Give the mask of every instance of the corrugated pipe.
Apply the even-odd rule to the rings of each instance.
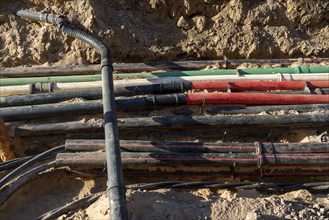
[[[114,63],[113,66],[115,71],[122,72],[151,71],[171,69],[176,70],[198,70],[203,69],[211,65],[219,65],[224,68],[237,67],[243,63],[247,63],[259,65],[263,65],[265,64],[270,65],[277,64],[286,65],[290,65],[295,62],[308,63],[319,63],[329,61],[329,58],[302,58],[298,59],[276,59],[238,60],[215,60],[193,61],[180,61],[160,63],[156,62],[140,63]],[[0,68],[0,77],[30,77],[39,76],[37,77],[56,75],[56,76],[75,75],[80,75],[97,74],[99,71],[99,67],[96,65],[91,65],[87,66],[64,66],[58,67],[54,66],[50,67],[28,67],[6,68]]]
[[[216,81],[229,81],[233,82],[248,81],[315,81],[328,81],[329,73],[313,73],[311,74],[286,74],[264,75],[235,75],[213,76],[198,76],[168,77],[148,79],[122,80],[115,80],[114,83],[115,89],[118,90],[123,89],[128,87],[145,86],[149,86],[157,84],[171,84],[195,82]],[[13,86],[9,86],[1,87],[1,91],[0,96],[5,96],[18,95],[40,93],[84,90],[101,89],[101,82],[96,81],[96,82],[63,83],[35,83],[28,85]]]
[[[111,209],[110,214],[111,219],[127,219],[127,214],[125,194],[125,189],[122,172],[121,165],[118,130],[117,126],[116,117],[115,101],[114,96],[113,87],[112,65],[110,52],[106,46],[100,41],[86,32],[80,30],[68,23],[66,19],[62,16],[50,14],[43,14],[24,11],[17,11],[15,14],[23,18],[35,21],[39,21],[51,23],[57,25],[65,33],[75,38],[82,40],[98,50],[101,55],[101,75],[98,80],[102,79],[103,103],[105,125],[104,125],[106,145],[108,181],[108,186],[110,205]],[[19,83],[23,83],[23,79],[17,79]],[[2,80],[1,83],[5,83]],[[15,84],[15,81],[11,82]]]
[[[329,66],[314,66],[312,67],[306,67],[284,68],[261,68],[245,69],[209,70],[187,71],[179,71],[161,72],[139,73],[133,73],[117,74],[114,76],[118,79],[133,78],[148,78],[169,77],[192,76],[229,75],[233,75],[268,74],[287,73],[291,74],[308,73],[329,73]],[[85,76],[64,76],[42,77],[16,78],[9,78],[1,79],[0,86],[6,86],[23,85],[35,83],[65,82],[76,82],[97,81],[101,80],[101,75],[87,75]]]

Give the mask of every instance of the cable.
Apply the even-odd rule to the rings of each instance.
[[[46,151],[36,156],[35,156],[24,163],[12,171],[0,180],[0,186],[4,186],[6,184],[18,174],[28,167],[29,167],[37,162],[44,160],[45,158],[48,159],[47,157],[52,154],[60,152],[65,150],[65,146],[61,145],[61,146],[56,147]],[[55,156],[56,155],[52,156],[55,157]]]
[[[16,168],[27,161],[33,157],[34,156],[28,156],[26,157],[17,158],[1,163],[0,164],[0,172],[8,170],[15,168]]]
[[[55,209],[40,216],[34,219],[37,220],[47,220],[54,219],[60,216],[76,209],[80,209],[89,205],[96,201],[100,196],[106,193],[106,191],[102,191],[104,192],[100,192],[89,195],[83,198],[70,203],[66,205]]]
[[[9,186],[2,189],[1,188],[0,195],[0,205],[1,205],[17,190],[22,186],[32,179],[41,172],[45,171],[50,168],[54,167],[56,164],[55,160],[51,162],[49,162],[36,167],[26,172],[21,175]]]
[[[203,188],[218,189],[244,190],[250,189],[263,190],[268,190],[272,191],[277,190],[287,191],[300,189],[317,190],[329,190],[329,182],[302,183],[270,183],[248,182],[230,183],[206,182],[187,182],[171,181],[169,182],[143,183],[128,185],[127,188],[137,190],[154,190],[166,188],[177,189],[199,189]]]

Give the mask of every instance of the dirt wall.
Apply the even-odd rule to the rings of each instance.
[[[5,67],[39,65],[64,65],[98,63],[99,57],[95,50],[80,41],[67,36],[50,24],[44,24],[26,21],[12,14],[11,10],[19,10],[23,9],[36,12],[46,12],[64,15],[73,23],[97,36],[110,47],[115,61],[120,62],[133,62],[194,59],[279,58],[296,57],[329,56],[329,2],[320,0],[300,0],[258,1],[228,0],[216,1],[211,0],[197,1],[150,0],[146,1],[134,0],[124,1],[120,0],[108,1],[87,0],[81,1],[66,1],[60,0],[48,1],[32,0],[16,1],[0,0],[0,66]]]

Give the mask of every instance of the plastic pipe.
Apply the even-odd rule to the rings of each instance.
[[[204,89],[220,91],[240,92],[247,91],[258,91],[281,90],[303,90],[307,88],[311,89],[322,88],[329,88],[329,81],[317,81],[305,82],[301,81],[273,82],[255,82],[251,81],[247,82],[216,82],[192,82],[192,89]]]
[[[250,93],[246,94],[224,93],[196,93],[194,94],[180,94],[158,95],[136,98],[117,100],[116,104],[119,110],[140,110],[154,107],[155,106],[178,105],[182,105],[186,104],[191,105],[216,104],[236,104],[259,105],[285,105],[308,104],[329,104],[329,95],[306,95],[284,94],[254,94]],[[30,106],[7,107],[0,109],[0,115],[5,121],[22,120],[28,120],[30,119],[55,117],[64,115],[66,116],[90,114],[96,114],[101,112],[102,106],[102,101],[89,101],[89,102],[74,104],[49,104]]]
[[[215,167],[222,166],[229,166],[233,167],[238,166],[252,166],[257,167],[268,166],[272,167],[281,166],[292,166],[329,167],[329,154],[254,154],[212,153],[197,154],[197,153],[184,154],[164,153],[140,153],[122,152],[122,163],[125,165],[134,165],[136,166],[141,164],[152,165],[187,166],[208,166],[206,167],[215,166]],[[56,159],[56,165],[59,166],[98,166],[104,164],[105,160],[105,153],[58,153]]]
[[[217,106],[207,110],[207,113],[212,115],[217,114],[257,114],[263,112],[284,111],[288,111],[292,110],[301,113],[317,111],[329,111],[329,105],[325,104],[309,104],[307,105],[278,105],[272,106],[274,105],[268,106],[241,106],[243,105],[237,106]]]
[[[116,90],[125,88],[129,87],[144,86],[158,84],[172,84],[193,82],[200,81],[314,81],[319,80],[324,81],[328,81],[329,73],[314,73],[312,74],[286,74],[264,75],[242,75],[206,76],[168,77],[148,79],[122,80],[115,80],[114,83]],[[1,91],[0,96],[20,95],[27,94],[37,93],[42,92],[56,92],[67,91],[82,90],[101,89],[101,82],[96,81],[96,82],[63,83],[39,83],[27,85],[15,86],[9,86],[1,87]]]
[[[23,95],[18,96],[0,97],[0,107],[16,106],[33,105],[38,105],[43,104],[60,102],[68,100],[75,98],[80,98],[88,100],[92,100],[101,99],[102,97],[102,91],[100,90],[83,90],[81,91],[73,91],[54,93],[43,93],[39,94]]]
[[[329,153],[329,143],[274,143],[261,142],[251,143],[205,143],[183,142],[173,142],[151,141],[127,140],[120,140],[120,147],[122,151],[135,152],[150,152],[192,153],[245,153],[260,152],[281,154],[306,153]],[[99,151],[105,149],[105,140],[99,140],[73,139],[68,139],[65,143],[65,150],[74,152],[79,151]]]
[[[187,100],[187,104],[190,105],[213,104],[235,104],[258,105],[285,105],[308,104],[329,104],[329,95],[314,95],[276,94],[268,94],[238,93],[192,93],[186,94]]]
[[[259,65],[266,64],[276,64],[289,65],[295,62],[310,63],[320,63],[325,61],[329,61],[329,58],[306,58],[302,59],[276,59],[254,60],[216,60],[194,61],[181,61],[160,63],[156,62],[142,63],[113,63],[114,70],[121,72],[148,71],[152,71],[170,69],[181,70],[202,69],[207,67],[210,65],[217,65],[219,64],[226,68],[229,66],[236,67],[244,63],[250,63]],[[87,66],[72,66],[54,67],[56,66],[48,67],[32,67],[4,68],[0,68],[0,77],[16,77],[47,76],[54,75],[58,76],[73,75],[81,75],[96,74],[100,71],[98,65],[91,65]]]
[[[326,126],[329,122],[329,114],[303,114],[301,115],[258,115],[236,116],[191,116],[193,117],[185,116],[156,116],[152,117],[130,118],[119,119],[118,124],[120,129],[131,129],[138,130],[148,128],[175,128],[186,129],[186,127],[193,128],[200,128],[211,127],[228,129],[233,127],[237,128],[254,126],[252,128],[260,127],[265,129],[267,127],[294,127],[299,126],[299,127],[307,125],[308,127],[315,126]],[[97,123],[93,122],[83,122],[79,121],[33,124],[18,126],[14,128],[14,134],[19,136],[36,135],[52,134],[78,132],[84,132],[101,131],[103,128],[103,123],[100,119]]]
[[[258,156],[249,154],[219,154],[215,153],[201,154],[185,154],[141,153],[136,153],[122,152],[122,163],[125,165],[137,165],[141,164],[158,165],[180,165],[187,166],[191,165],[200,166],[204,165],[209,166],[233,166],[234,163],[237,166],[257,166],[258,162]],[[56,166],[63,166],[70,165],[79,166],[86,165],[95,166],[100,165],[105,162],[105,153],[58,153],[56,159]]]
[[[134,169],[135,170],[124,169],[124,175],[128,177],[141,177],[154,179],[155,178],[159,179],[161,176],[164,180],[173,179],[184,179],[184,177],[197,179],[204,178],[210,179],[227,178],[231,180],[236,178],[234,177],[239,177],[238,180],[252,178],[261,179],[265,178],[286,177],[299,177],[303,176],[324,177],[324,178],[329,175],[329,171],[323,171],[305,170],[301,171],[296,169],[290,170],[284,170],[283,172],[279,172],[272,169],[269,170],[263,169],[260,171],[247,172],[227,171],[211,171],[211,170],[195,172],[179,170],[171,172],[161,171],[138,170]]]
[[[25,11],[17,11],[16,15],[30,20],[43,21],[57,25],[65,33],[73,37],[81,40],[95,48],[96,48],[101,55],[101,73],[103,97],[104,127],[105,132],[106,148],[107,162],[108,182],[109,200],[111,208],[110,213],[111,219],[127,219],[126,199],[125,194],[125,188],[122,174],[120,152],[118,132],[116,117],[116,112],[113,88],[114,89],[112,72],[113,68],[112,65],[110,52],[106,46],[99,40],[87,33],[76,28],[72,25],[67,23],[66,19],[64,17],[50,14],[45,14],[33,13]]]
[[[219,75],[235,75],[266,74],[289,73],[289,74],[308,73],[329,73],[329,66],[315,66],[313,67],[307,67],[285,68],[265,68],[243,69],[212,70],[192,71],[178,71],[162,72],[140,73],[132,73],[118,74],[114,76],[119,79],[130,78],[149,78],[168,77],[191,76]],[[97,81],[101,80],[101,75],[87,75],[85,76],[68,76],[40,77],[18,78],[13,78],[1,79],[0,86],[4,86],[23,85],[35,83],[65,82],[76,82]]]
[[[120,140],[120,147],[122,151],[135,152],[162,152],[166,153],[170,152],[175,153],[225,153],[231,152],[234,153],[240,153],[255,152],[257,147],[252,143],[221,144],[211,143],[203,143],[181,142],[172,142],[150,141],[144,141]],[[65,143],[65,147],[66,151],[99,151],[105,149],[104,144],[104,140],[95,140],[73,139],[68,139]]]
[[[51,103],[59,102],[75,98],[81,98],[89,100],[102,99],[102,91],[98,89],[96,90],[69,91],[64,92],[50,93],[44,93],[25,95],[4,97],[0,97],[0,106],[3,107],[12,106],[33,105]],[[126,96],[154,94],[162,94],[171,93],[184,92],[188,90],[192,87],[186,83],[177,83],[175,84],[160,84],[140,86],[135,87],[115,88],[114,92],[116,96]]]
[[[101,75],[85,75],[83,76],[57,76],[43,77],[39,77],[19,78],[5,78],[0,80],[0,86],[6,86],[21,85],[25,85],[35,83],[41,83],[60,82],[64,83],[67,82],[77,82],[96,81],[100,81],[101,79]]]
[[[154,94],[165,94],[189,91],[192,87],[195,89],[206,89],[235,92],[239,92],[252,89],[255,90],[264,91],[270,89],[283,89],[287,90],[292,89],[299,89],[302,91],[295,91],[299,94],[307,94],[314,93],[316,88],[325,88],[329,82],[323,81],[315,81],[311,82],[264,82],[260,83],[256,82],[237,82],[233,83],[219,82],[201,82],[166,84],[159,84],[139,86],[116,88],[114,90],[116,96],[128,96]],[[71,91],[52,93],[45,93],[26,95],[4,97],[0,97],[0,106],[2,107],[44,104],[64,101],[78,97],[89,100],[101,99],[102,95],[101,90],[84,90],[80,91]],[[322,89],[321,92],[327,92]],[[290,91],[285,93],[293,93]],[[233,87],[229,86],[233,84]],[[310,87],[305,87],[306,85]]]

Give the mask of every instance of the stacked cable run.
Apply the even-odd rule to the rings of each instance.
[[[109,51],[105,45],[90,35],[72,26],[62,16],[17,11],[17,15],[23,18],[55,24],[65,33],[81,40],[98,49],[101,54],[101,68],[94,66],[7,68],[0,69],[0,117],[4,119],[8,130],[14,141],[17,158],[0,164],[0,204],[4,204],[17,190],[33,179],[47,175],[52,175],[60,170],[69,175],[92,178],[102,176],[108,177],[112,219],[126,219],[125,188],[151,190],[162,188],[185,189],[197,189],[202,188],[238,190],[249,189],[284,191],[294,189],[305,189],[317,191],[328,191],[329,161],[329,66],[323,65],[329,58],[303,59],[182,61],[158,63],[112,63]],[[97,200],[104,192],[98,192],[41,215],[36,219],[52,219],[78,207],[90,204]],[[235,68],[246,62],[257,64],[262,68],[245,69]],[[220,64],[224,69],[208,69],[209,65]],[[297,61],[308,65],[295,67],[289,66]],[[263,64],[281,66],[280,68],[263,68]],[[123,176],[133,184],[124,186]]]

